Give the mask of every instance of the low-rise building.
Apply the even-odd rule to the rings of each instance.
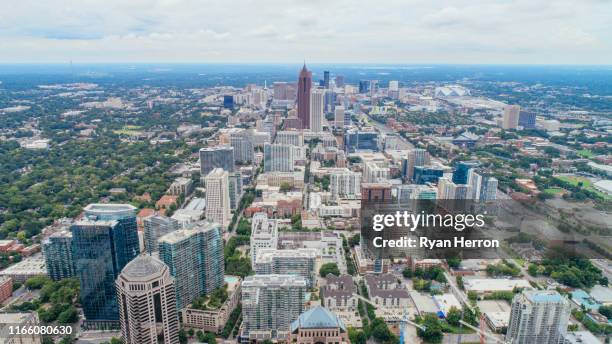
[[[324,343],[343,344],[350,343],[346,326],[336,315],[321,306],[317,306],[303,313],[291,324],[291,329],[287,343],[308,344]]]
[[[222,331],[231,314],[240,302],[241,294],[241,286],[242,280],[236,276],[225,276],[225,283],[227,287],[228,296],[224,303],[218,309],[198,309],[194,308],[190,305],[181,311],[182,324],[186,327],[198,329],[210,332],[218,333]]]
[[[327,274],[325,282],[325,285],[321,287],[321,303],[328,309],[335,311],[353,311],[357,310],[358,300],[355,294],[357,293],[357,289],[350,275],[346,275],[336,276],[331,274]]]
[[[528,289],[532,289],[532,287],[528,281],[524,279],[510,279],[502,278],[498,279],[488,278],[480,279],[482,278],[464,278],[463,282],[465,290],[468,292],[472,291],[480,295],[488,295],[497,292],[512,292],[515,288]]]
[[[23,283],[28,279],[32,277],[39,276],[46,276],[47,274],[46,264],[43,256],[39,254],[40,255],[33,256],[23,260],[1,271],[0,272],[0,276],[7,276],[13,279],[13,281],[17,281]]]
[[[13,287],[12,279],[10,277],[6,276],[1,276],[0,279],[0,303],[4,302],[7,299],[12,295]]]
[[[366,287],[370,298],[374,304],[388,308],[402,308],[408,306],[410,297],[406,288],[397,277],[392,274],[385,273],[383,274],[369,274],[365,276]]]

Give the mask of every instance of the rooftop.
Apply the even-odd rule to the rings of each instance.
[[[298,329],[312,329],[335,328],[339,328],[344,331],[346,330],[346,326],[344,324],[337,316],[321,306],[317,306],[301,314],[291,325],[291,330],[292,332]]]
[[[161,274],[167,267],[164,263],[159,260],[158,259],[148,255],[141,254],[127,264],[122,271],[122,273],[125,277],[134,278],[141,278],[148,277],[155,274]]]

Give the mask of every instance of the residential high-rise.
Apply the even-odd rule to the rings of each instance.
[[[231,220],[231,210],[229,190],[229,176],[228,172],[220,168],[215,168],[205,177],[206,197],[206,204],[205,217],[210,221],[220,224],[222,228],[226,229]]]
[[[461,161],[457,163],[457,164],[453,173],[452,181],[456,184],[467,184],[469,180],[468,179],[468,174],[470,170],[479,166],[481,164],[477,161]]]
[[[559,344],[564,342],[564,337],[567,331],[571,308],[568,300],[556,291],[550,290],[528,290],[516,295],[513,299],[509,323],[506,336],[506,342],[513,344]]]
[[[205,176],[209,173],[215,168],[221,168],[229,172],[233,172],[235,168],[234,161],[234,148],[230,146],[218,146],[214,147],[202,148],[199,153],[200,155],[201,172],[201,177]]]
[[[343,128],[344,126],[345,109],[344,106],[336,106],[334,113],[334,127],[337,128]]]
[[[245,164],[253,162],[254,154],[254,149],[251,134],[246,130],[242,130],[231,134],[230,139],[231,145],[234,150],[234,158],[237,163]]]
[[[298,118],[301,123],[301,127],[304,129],[310,129],[310,99],[312,83],[312,73],[307,69],[305,63],[299,74],[298,83],[297,102],[298,114]]]
[[[48,274],[52,280],[57,281],[66,278],[74,277],[76,275],[74,261],[72,251],[72,233],[66,230],[54,233],[42,241],[42,249]]]
[[[160,343],[179,344],[179,322],[176,304],[175,280],[171,277],[168,266],[156,258],[146,255],[140,255],[125,266],[116,281],[121,328],[121,334],[124,344],[156,344]]]
[[[520,105],[509,105],[504,108],[504,111],[502,121],[502,129],[517,129],[519,121]]]
[[[307,288],[307,282],[303,277],[292,275],[255,275],[246,277],[242,285],[242,307],[243,321],[241,338],[251,341],[262,341],[268,339],[277,339],[282,340],[287,338],[290,331],[290,325],[304,310],[305,293]]]
[[[361,183],[361,173],[351,171],[346,169],[341,171],[333,171],[330,175],[330,184],[329,184],[332,200],[344,199],[360,199]]]
[[[264,170],[267,172],[275,171],[284,172],[290,172],[294,170],[294,166],[295,158],[294,154],[295,150],[293,145],[283,144],[264,144]]]
[[[312,248],[284,249],[280,250],[275,248],[262,248],[258,250],[253,268],[256,274],[262,275],[273,274],[282,274],[303,276],[306,279],[308,287],[312,287],[316,278],[316,265],[317,251]]]
[[[398,91],[399,89],[399,81],[395,80],[390,80],[389,83],[388,87],[389,91]]]
[[[136,219],[136,208],[127,204],[91,204],[84,208],[84,219],[76,222],[71,226],[73,245],[73,255],[76,273],[80,281],[80,294],[83,311],[88,322],[115,322],[119,320],[119,315],[114,282],[125,265],[139,254],[139,243]]]
[[[153,252],[157,252],[158,248],[158,244],[157,240],[164,235],[174,231],[178,230],[180,226],[177,220],[173,218],[158,215],[154,215],[148,217],[144,219],[144,240],[145,250],[148,254],[152,254]]]
[[[221,229],[218,224],[205,221],[201,221],[191,224],[188,229],[183,229],[169,233],[159,239],[159,258],[170,268],[170,273],[175,279],[177,309],[183,309],[195,299],[203,294],[207,294],[223,286],[224,267],[223,244]]]
[[[497,192],[498,180],[485,171],[476,171],[475,169],[471,169],[468,173],[468,184],[471,191],[471,195],[470,199],[477,201],[489,201],[497,199]]]
[[[242,193],[242,176],[239,172],[229,173],[228,178],[229,188],[230,208],[233,210],[237,209],[239,204]]]
[[[417,166],[424,166],[429,164],[430,158],[430,154],[424,149],[416,148],[409,151],[407,157],[403,159],[402,164],[402,176],[405,181],[413,181],[414,173],[414,168]]]
[[[254,267],[257,255],[257,254],[260,249],[276,249],[278,244],[278,230],[277,221],[274,219],[268,219],[267,213],[262,212],[254,214],[251,221],[250,253],[251,265]]]
[[[390,174],[390,170],[388,167],[382,166],[373,161],[366,161],[363,165],[363,183],[372,183],[383,182],[389,179]]]
[[[302,131],[291,130],[289,131],[281,131],[277,132],[275,143],[278,144],[285,144],[292,145],[300,147],[304,145],[304,139]]]
[[[334,77],[336,87],[342,88],[343,86],[344,88],[344,76],[340,75],[336,75],[335,78]]]
[[[324,118],[324,112],[325,96],[326,90],[322,89],[312,89],[310,97],[310,128],[312,132],[321,132]]]

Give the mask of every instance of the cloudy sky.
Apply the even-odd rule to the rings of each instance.
[[[523,64],[612,64],[612,0],[380,0],[368,1],[346,0],[226,0],[222,1],[188,0],[0,0],[0,63],[25,62],[163,62],[230,62],[247,63],[308,61],[326,63],[490,63]]]

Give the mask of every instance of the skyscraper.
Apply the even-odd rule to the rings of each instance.
[[[80,281],[80,290],[81,302],[85,316],[88,322],[116,322],[119,318],[115,286],[115,280],[125,265],[139,254],[139,244],[136,220],[136,208],[127,204],[91,204],[84,208],[84,219],[75,223],[71,227],[73,242],[73,258],[75,262],[75,269]]]
[[[417,166],[423,166],[429,163],[430,157],[428,152],[424,149],[417,148],[409,151],[407,157],[403,159],[402,164],[402,177],[407,181],[412,181],[414,174],[414,168]]]
[[[532,129],[536,127],[536,115],[534,112],[521,110],[519,113],[519,118],[518,125],[521,126],[526,129]]]
[[[570,315],[571,308],[568,300],[556,291],[548,290],[543,291],[537,290],[529,290],[516,295],[513,299],[509,323],[505,340],[512,344],[559,344],[564,342],[564,337],[567,332],[567,328]]]
[[[504,108],[504,111],[502,121],[502,129],[517,129],[519,121],[520,105],[509,105]]]
[[[231,208],[229,190],[229,176],[228,172],[220,168],[215,168],[205,177],[206,197],[206,206],[205,215],[208,220],[220,224],[222,228],[226,229],[231,220]]]
[[[337,128],[343,128],[344,126],[344,122],[345,110],[344,106],[338,106],[335,108],[334,115],[334,127]]]
[[[295,320],[304,309],[304,299],[307,283],[303,277],[292,275],[255,275],[246,277],[242,285],[242,291],[243,331],[241,335],[244,339],[262,341],[266,339],[285,339],[289,334],[291,322]]]
[[[175,278],[177,307],[179,310],[186,307],[196,298],[203,294],[207,294],[223,286],[224,265],[223,244],[220,225],[206,221],[192,223],[188,229],[183,229],[169,233],[159,239],[159,258],[169,267],[171,275]]]
[[[125,266],[116,281],[116,285],[118,297],[122,339],[125,344],[155,344],[160,343],[179,344],[179,322],[176,304],[175,284],[166,265],[156,258],[146,255],[140,255]]]
[[[154,215],[144,219],[144,238],[145,250],[148,254],[152,254],[153,252],[157,252],[158,248],[158,244],[157,242],[160,237],[174,231],[178,230],[180,226],[177,220],[173,218],[158,215]]]
[[[299,131],[279,131],[276,136],[275,144],[287,144],[296,146],[300,147],[304,145],[304,140],[303,133]]]
[[[51,279],[55,281],[76,276],[75,275],[75,269],[72,251],[72,234],[68,231],[61,231],[53,234],[47,238],[42,243],[42,249],[48,274]]]
[[[324,71],[323,87],[326,89],[329,89],[330,87],[330,72],[328,71]]]
[[[320,132],[323,130],[322,127],[324,114],[325,89],[315,89],[311,91],[310,100],[310,128],[312,132]]]
[[[237,163],[243,163],[241,164],[250,163],[253,161],[254,153],[254,149],[251,134],[246,130],[242,130],[238,132],[231,134],[230,139],[231,145],[234,151],[234,158]]]
[[[487,201],[496,200],[497,196],[497,192],[498,180],[485,171],[477,171],[474,169],[470,169],[468,173],[468,182],[470,189],[471,195],[470,199],[478,201]]]
[[[294,169],[295,156],[294,151],[294,146],[287,144],[264,144],[264,170],[267,172],[275,171],[284,172],[292,172]]]
[[[301,122],[302,129],[310,129],[310,99],[312,83],[312,73],[307,69],[305,63],[299,74],[298,85],[297,103],[298,113],[298,118]]]
[[[468,174],[471,169],[478,167],[480,163],[477,161],[461,161],[457,163],[457,164],[453,173],[452,181],[456,184],[468,184]]]
[[[205,148],[200,149],[201,178],[205,176],[209,173],[215,168],[221,168],[229,172],[233,172],[235,167],[234,162],[234,148],[230,146],[218,146]]]

